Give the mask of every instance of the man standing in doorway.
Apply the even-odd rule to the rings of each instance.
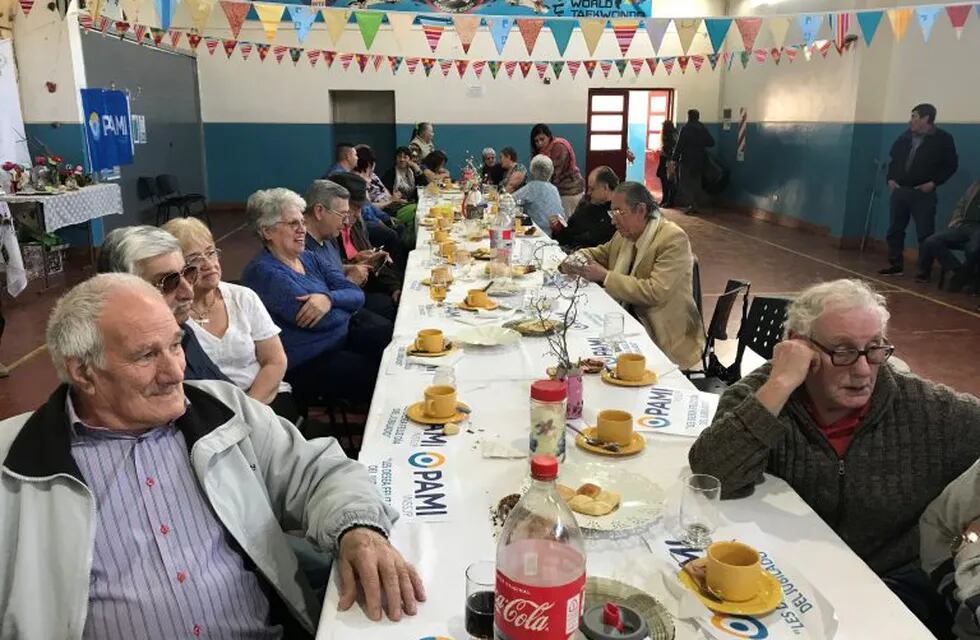
[[[679,173],[680,191],[688,206],[685,213],[692,214],[697,212],[704,199],[704,192],[702,186],[703,171],[707,160],[707,154],[706,149],[715,146],[714,139],[708,130],[700,121],[700,112],[696,109],[689,109],[688,114],[688,121],[681,130],[673,154],[673,160],[678,163]]]
[[[891,276],[904,275],[903,253],[905,242],[905,234],[910,218],[915,221],[916,233],[919,246],[934,233],[937,199],[936,188],[947,181],[958,169],[958,158],[953,138],[949,133],[935,126],[936,108],[931,104],[924,103],[913,108],[908,129],[893,144],[890,154],[891,160],[887,175],[887,183],[891,192],[890,201],[890,224],[887,235],[889,266],[878,271],[880,275]]]

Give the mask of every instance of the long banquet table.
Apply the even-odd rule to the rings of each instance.
[[[472,408],[471,425],[437,449],[449,461],[443,466],[449,514],[444,521],[399,520],[392,533],[393,543],[418,569],[429,594],[417,615],[395,623],[370,621],[357,606],[339,613],[336,571],[325,597],[317,640],[426,639],[464,639],[464,570],[471,562],[494,559],[495,546],[489,512],[502,496],[519,490],[527,472],[527,459],[484,458],[480,443],[490,438],[527,449],[529,381],[545,376],[545,368],[551,364],[544,338],[524,338],[516,349],[490,354],[468,350],[455,366],[459,398]],[[756,526],[782,547],[788,560],[832,606],[838,621],[836,638],[858,640],[933,637],[873,573],[783,480],[768,475],[749,498],[721,502],[721,513],[729,527]],[[434,450],[440,443],[422,438],[423,428],[400,419],[400,410],[420,398],[432,377],[431,371],[403,369],[401,348],[412,341],[419,328],[441,328],[450,336],[467,325],[441,311],[433,317],[427,289],[419,282],[430,273],[429,231],[419,227],[417,249],[411,252],[393,341],[384,358],[367,423],[360,460],[369,466],[390,459],[393,474],[406,473],[409,454]],[[569,436],[566,465],[597,464],[610,465],[643,475],[666,490],[667,503],[662,520],[650,532],[612,539],[590,538],[587,545],[587,575],[610,577],[643,590],[665,603],[677,602],[663,584],[661,567],[652,553],[650,537],[675,521],[679,480],[689,473],[686,456],[693,439],[645,433],[646,449],[636,457],[604,459],[576,448]],[[676,389],[694,388],[644,333],[640,324],[626,313],[624,350],[640,348],[652,369],[660,374],[659,385]],[[601,314],[622,309],[597,285],[589,285],[571,341],[572,349],[588,350],[602,331]],[[609,408],[634,410],[643,390],[616,388],[599,381],[598,376],[586,376],[584,422],[592,425],[598,410]],[[467,289],[488,283],[485,276],[470,283],[454,282],[445,305],[461,301]],[[677,639],[705,637],[692,623],[675,620]],[[518,244],[548,241],[542,237],[517,240]],[[432,203],[423,200],[418,212],[420,218]],[[539,273],[526,279],[540,287]]]

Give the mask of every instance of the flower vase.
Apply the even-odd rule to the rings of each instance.
[[[583,373],[581,367],[575,367],[570,369],[560,368],[558,379],[566,383],[567,398],[566,419],[577,419],[581,417],[583,409]]]

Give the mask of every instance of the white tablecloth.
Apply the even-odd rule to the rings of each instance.
[[[429,593],[417,616],[397,622],[370,622],[358,607],[338,613],[336,573],[329,586],[317,636],[317,640],[382,639],[413,640],[432,637],[467,639],[463,623],[465,566],[477,560],[493,560],[495,547],[488,510],[503,496],[518,490],[527,473],[527,459],[490,459],[482,457],[480,442],[491,438],[526,450],[528,435],[528,400],[530,379],[542,377],[550,362],[543,339],[523,339],[508,360],[468,351],[455,367],[460,398],[472,407],[472,425],[437,450],[452,463],[446,465],[446,486],[459,492],[449,522],[399,521],[393,530],[392,541],[419,570]],[[757,523],[779,546],[790,551],[792,564],[831,602],[840,623],[836,638],[867,640],[874,638],[932,638],[925,628],[785,482],[769,476],[751,497],[722,503],[723,517],[735,528],[741,523]],[[360,460],[369,465],[391,458],[396,471],[406,472],[408,454],[437,447],[421,439],[421,428],[398,421],[400,409],[419,399],[432,373],[395,366],[399,350],[423,327],[438,327],[451,334],[465,326],[450,317],[420,317],[419,309],[429,304],[427,288],[414,284],[429,274],[428,231],[419,228],[419,249],[411,254],[393,343],[385,356],[367,424]],[[646,476],[668,492],[664,518],[652,532],[619,539],[590,539],[587,548],[588,575],[611,577],[645,590],[666,603],[675,601],[665,589],[656,559],[644,539],[676,527],[678,480],[688,473],[687,455],[692,439],[644,433],[646,450],[628,459],[603,459],[603,463]],[[593,424],[598,410],[619,407],[634,411],[642,390],[615,388],[601,382],[596,376],[586,376],[584,422]],[[626,314],[625,333],[646,354],[652,369],[663,373],[659,385],[680,389],[693,388],[643,332],[638,322]],[[573,330],[575,348],[587,349],[590,338],[601,334],[601,314],[620,308],[599,286],[589,286],[582,316],[583,328]],[[566,465],[596,463],[598,458],[575,447],[570,437]],[[702,637],[693,625],[676,620],[678,639]],[[462,299],[470,285],[455,283],[446,304]]]
[[[9,203],[39,203],[43,208],[45,231],[53,232],[60,228],[85,222],[108,215],[123,213],[121,190],[118,184],[105,183],[84,187],[79,190],[50,195],[36,194],[0,195],[0,200]]]

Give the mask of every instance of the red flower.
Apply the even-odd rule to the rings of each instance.
[[[10,161],[8,161],[3,163],[3,164],[0,168],[5,171],[10,171],[16,167],[17,167],[17,165]]]
[[[41,165],[45,164],[46,160],[47,159],[43,156],[39,156],[35,157],[35,164],[37,165]]]

